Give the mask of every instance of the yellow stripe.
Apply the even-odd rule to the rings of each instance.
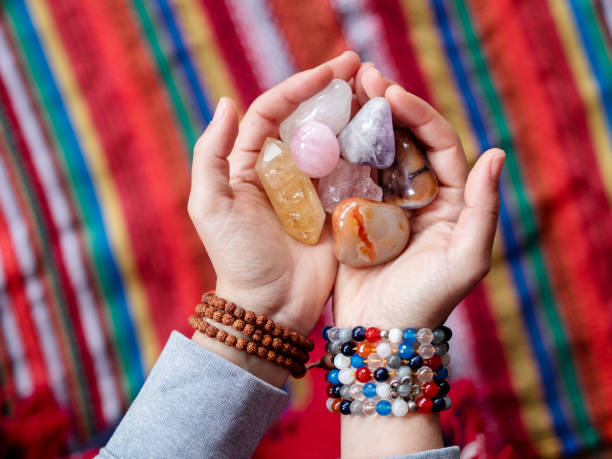
[[[490,303],[496,324],[496,329],[504,350],[512,385],[520,401],[520,415],[530,438],[538,450],[539,454],[544,457],[558,457],[561,452],[561,445],[553,430],[552,420],[541,390],[542,382],[539,375],[534,366],[533,350],[529,346],[529,339],[525,332],[525,325],[521,318],[519,302],[507,269],[507,264],[503,262],[504,253],[501,244],[501,239],[499,230],[493,248],[493,267],[483,283],[487,296],[491,299]]]
[[[232,83],[233,80],[225,61],[221,55],[215,37],[211,32],[213,29],[206,12],[198,1],[190,0],[175,0],[174,4],[177,15],[184,31],[184,38],[187,46],[192,52],[193,59],[199,73],[206,81],[206,87],[213,100],[217,100],[223,96],[232,98],[242,112],[241,102]]]
[[[52,20],[52,16],[45,2],[37,0],[28,0],[28,7],[41,34],[53,72],[58,77],[58,85],[67,101],[67,108],[81,143],[88,166],[94,177],[94,185],[101,202],[101,209],[114,255],[117,260],[128,298],[128,306],[136,325],[136,331],[143,360],[147,368],[151,369],[161,349],[160,345],[154,332],[154,328],[149,312],[149,307],[144,288],[133,257],[128,234],[121,211],[120,200],[106,162],[104,152],[88,110],[87,103],[71,70],[70,62]]]
[[[607,129],[602,106],[594,76],[590,73],[586,58],[579,41],[578,35],[566,2],[555,0],[548,0],[549,9],[557,25],[557,30],[579,93],[585,108],[587,122],[594,146],[602,180],[609,200],[612,202],[612,157],[610,153],[612,149],[612,142]]]
[[[478,156],[479,151],[462,103],[458,94],[458,90],[451,76],[433,18],[431,10],[431,5],[427,2],[408,0],[403,0],[403,10],[410,34],[409,38],[415,49],[419,63],[429,84],[434,104],[456,130],[463,144],[469,163],[473,164]]]

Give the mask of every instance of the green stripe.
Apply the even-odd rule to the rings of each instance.
[[[29,185],[30,181],[21,157],[22,153],[17,146],[12,134],[12,129],[8,126],[8,121],[4,114],[4,110],[0,106],[0,129],[7,148],[7,158],[13,166],[14,170],[18,171],[20,182],[23,186],[32,217],[37,229],[37,235],[41,242],[43,249],[40,255],[42,259],[42,272],[48,275],[52,289],[54,300],[48,305],[49,312],[53,309],[57,311],[62,325],[60,332],[65,342],[64,348],[69,349],[72,359],[73,375],[68,374],[69,369],[67,369],[67,378],[76,377],[77,381],[77,395],[80,405],[77,411],[84,412],[85,423],[84,428],[88,433],[93,433],[95,429],[94,416],[89,402],[90,396],[87,383],[84,378],[84,372],[80,364],[81,359],[78,353],[79,347],[73,334],[69,332],[73,327],[66,306],[66,302],[57,272],[57,266],[52,255],[52,250],[47,235],[46,227],[38,205],[38,200]]]
[[[194,146],[197,139],[197,131],[193,128],[198,125],[194,120],[190,119],[188,111],[173,76],[171,68],[166,58],[156,34],[154,25],[145,5],[142,0],[132,0],[132,4],[136,12],[158,69],[158,71],[164,82],[172,103],[173,108],[180,125],[186,145],[188,154]]]
[[[538,244],[529,244],[527,252],[534,271],[542,306],[551,331],[557,360],[574,414],[578,429],[586,445],[593,446],[599,442],[598,434],[593,430],[584,407],[585,403],[581,395],[581,390],[575,374],[574,357],[566,339],[562,322],[558,314],[544,259]],[[465,1],[463,0],[454,3],[476,71],[480,84],[490,108],[503,148],[513,152],[512,138],[504,112],[491,78],[470,17]],[[521,224],[524,229],[527,240],[536,240],[539,233],[535,216],[531,207],[522,182],[519,165],[514,154],[508,154],[506,161],[507,169],[517,201]]]

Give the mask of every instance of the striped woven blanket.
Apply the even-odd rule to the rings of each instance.
[[[469,457],[556,457],[592,449],[612,440],[612,3],[606,0],[307,0],[52,0],[5,0],[0,7],[0,362],[0,456],[46,457],[96,451],[133,400],[172,329],[188,333],[186,319],[202,292],[215,284],[213,271],[186,214],[191,150],[220,96],[231,96],[243,110],[258,94],[298,70],[311,67],[349,48],[440,110],[458,131],[471,164],[484,149],[500,145],[508,155],[502,179],[501,213],[492,272],[453,313],[454,409],[441,417],[447,442],[461,445]],[[325,411],[323,375],[314,373],[289,384],[292,404],[259,447],[256,457],[338,457],[338,419]]]

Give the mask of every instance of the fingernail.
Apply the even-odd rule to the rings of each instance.
[[[223,97],[218,101],[213,117],[212,122],[222,119],[225,114],[227,110],[227,102],[225,97]]]
[[[497,181],[499,180],[505,160],[506,155],[503,150],[498,150],[491,161],[490,168],[490,175],[492,180]]]

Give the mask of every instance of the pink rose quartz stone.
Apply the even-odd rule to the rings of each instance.
[[[301,124],[295,131],[291,139],[291,149],[293,162],[298,169],[309,177],[319,178],[330,174],[335,168],[338,163],[340,155],[339,144],[334,132],[328,127],[321,123],[312,121]]]
[[[374,201],[381,201],[383,197],[383,190],[371,179],[371,167],[356,165],[340,159],[336,168],[328,175],[319,180],[318,189],[319,196],[325,210],[331,213],[338,203],[346,199],[354,197],[365,198]]]

